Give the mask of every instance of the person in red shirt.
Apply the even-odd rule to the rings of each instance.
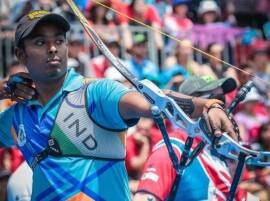
[[[106,41],[111,39],[112,38],[119,38],[120,36],[121,35],[123,40],[121,44],[123,46],[127,49],[131,48],[132,44],[132,37],[131,33],[129,29],[127,18],[126,18],[122,15],[121,14],[126,14],[127,10],[127,4],[124,3],[119,0],[102,0],[98,3],[91,0],[87,8],[86,15],[88,18],[90,25],[94,26],[95,31],[99,34],[100,37]],[[114,12],[107,7],[109,7],[118,11],[120,14]],[[123,32],[120,34],[119,29]]]
[[[125,160],[129,178],[129,186],[132,193],[136,191],[138,184],[138,180],[143,169],[143,167],[150,153],[151,149],[151,128],[153,125],[153,120],[148,118],[141,118],[137,125],[135,126],[134,131],[129,134],[127,138],[126,149],[126,155]]]
[[[172,35],[180,38],[183,37],[187,38],[189,33],[190,35],[190,32],[193,26],[193,22],[188,18],[187,19],[188,5],[191,1],[189,0],[173,0],[172,3],[172,13],[169,14],[165,16],[164,21],[164,23],[166,31]]]
[[[156,29],[161,29],[162,23],[161,19],[159,16],[157,11],[154,6],[147,4],[145,4],[144,0],[132,0],[130,4],[126,6],[126,9],[125,14],[131,18],[133,18],[136,20],[151,26]],[[155,31],[154,35],[157,48],[160,49],[163,47],[163,40],[161,34]],[[122,25],[128,23],[129,25],[138,26],[139,24],[131,20],[126,17],[122,16],[120,19]]]
[[[110,61],[103,55],[99,55],[91,59],[90,66],[90,70],[94,77],[99,78],[103,78],[105,77],[105,73],[106,71],[111,65]],[[120,57],[120,45],[118,40],[116,39],[111,38],[111,40],[109,40],[106,42],[107,46],[114,56],[115,55],[116,57]]]
[[[239,185],[244,189],[248,191],[253,193],[260,198],[260,201],[268,201],[270,198],[269,190],[270,188],[270,169],[267,167],[263,167],[247,166],[247,167],[243,173],[243,177],[242,181]],[[250,146],[255,150],[266,151],[270,151],[270,121],[267,121],[267,122],[261,125],[258,129],[258,136],[256,141]]]

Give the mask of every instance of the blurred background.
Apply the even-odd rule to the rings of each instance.
[[[243,103],[235,110],[235,118],[240,128],[240,133],[243,142],[251,145],[254,149],[270,151],[270,126],[269,121],[270,103],[269,99],[270,93],[270,0],[99,0],[105,7],[92,0],[75,0],[89,22],[106,44],[112,53],[122,61],[132,73],[140,79],[149,79],[160,87],[178,91],[183,81],[191,76],[210,76],[214,79],[232,77],[237,82],[237,88],[226,96],[227,105],[231,102],[240,87],[250,80],[254,79],[255,87]],[[66,17],[71,24],[71,29],[68,34],[69,50],[68,67],[72,67],[85,76],[114,79],[126,84],[125,80],[111,65],[90,40],[64,0],[0,0],[0,79],[9,76],[11,69],[22,67],[16,60],[14,53],[14,30],[19,19],[33,9],[43,9],[53,11]],[[145,162],[160,134],[151,119],[142,119],[138,125],[129,131],[127,146],[127,168],[129,173],[131,191],[136,192],[137,182]],[[269,200],[270,177],[268,168],[261,168],[247,167],[241,185],[249,191],[260,196],[261,200]],[[20,153],[16,148],[12,149],[0,149],[0,200],[5,200],[5,185],[9,176],[23,160]],[[162,31],[182,41],[177,42],[169,37],[153,31],[125,17],[126,15]],[[244,73],[233,68],[214,58],[209,58],[194,50],[192,46],[196,47],[249,73]],[[0,111],[7,106],[6,102],[0,102]],[[107,7],[115,9],[117,13]]]

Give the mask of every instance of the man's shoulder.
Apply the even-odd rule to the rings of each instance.
[[[86,84],[93,84],[93,86],[97,86],[98,84],[99,88],[101,86],[123,86],[122,84],[117,81],[111,79],[103,78],[99,79],[95,78],[84,78],[85,85]]]
[[[119,82],[114,80],[103,78],[101,79],[95,79],[90,82],[92,83],[89,83],[87,91],[88,94],[95,94],[99,96],[103,96],[115,94],[116,96],[127,92],[128,90],[129,89]]]

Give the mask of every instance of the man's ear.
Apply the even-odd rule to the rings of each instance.
[[[23,48],[16,47],[15,50],[15,54],[17,58],[20,63],[25,65],[26,63],[26,57],[25,52]]]

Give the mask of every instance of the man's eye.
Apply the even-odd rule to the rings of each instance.
[[[40,46],[41,46],[45,43],[44,42],[43,40],[37,40],[36,42],[35,40],[35,45]]]
[[[56,44],[59,45],[63,44],[64,42],[64,40],[62,39],[58,39],[57,41],[56,39]]]

